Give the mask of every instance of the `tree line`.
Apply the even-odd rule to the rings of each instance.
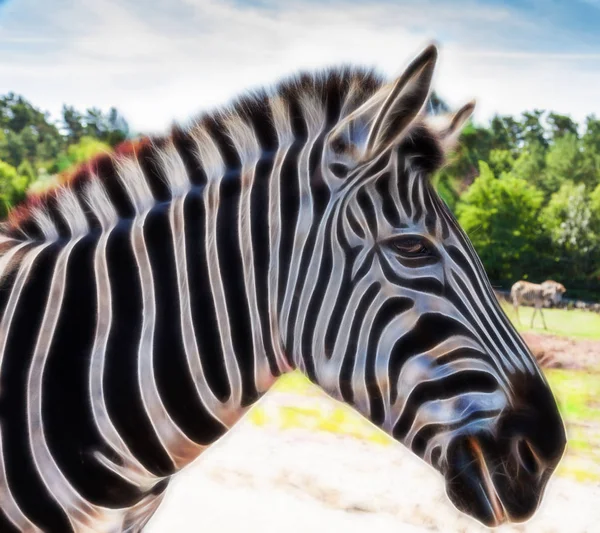
[[[507,289],[517,280],[524,279],[536,282],[552,279],[562,282],[568,289],[568,297],[600,300],[600,120],[593,115],[588,116],[583,124],[578,124],[568,116],[535,109],[517,116],[494,116],[486,126],[469,124],[463,132],[459,149],[448,165],[436,177],[438,189],[471,239],[485,266],[492,283]]]
[[[90,108],[82,112],[71,106],[63,106],[60,120],[54,121],[47,112],[41,111],[24,98],[11,92],[0,97],[0,218],[4,218],[11,207],[24,199],[26,192],[44,189],[59,174],[70,167],[89,158],[102,151],[109,151],[129,136],[129,128],[127,122],[116,109],[112,108],[105,112],[97,108]]]
[[[533,109],[518,116],[496,116],[486,125],[470,123],[463,131],[457,151],[434,179],[438,190],[472,240],[494,285],[507,289],[518,278],[539,282],[554,278],[568,286],[568,296],[600,300],[600,120],[590,114],[582,125],[565,115]],[[107,151],[131,135],[127,122],[114,107],[105,112],[94,107],[80,112],[72,106],[64,106],[59,120],[55,121],[21,96],[10,93],[0,98],[0,217],[4,217],[9,209],[24,198],[28,191],[42,190],[62,172],[102,151]],[[427,106],[430,113],[448,112],[448,105],[434,93]]]

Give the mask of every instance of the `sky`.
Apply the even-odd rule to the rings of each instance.
[[[600,113],[600,0],[371,0],[367,2],[352,0],[49,0],[0,0],[0,95],[13,90],[58,119],[63,102],[80,108],[117,106],[136,132],[162,132],[174,121],[183,121],[229,100],[245,90],[268,85],[301,69],[315,69],[342,63],[374,67],[390,78],[398,74],[421,49],[434,40],[441,48],[433,87],[452,106],[459,106],[473,98],[477,99],[476,122],[485,123],[494,113],[515,114],[536,108],[567,114],[580,121],[592,113]]]

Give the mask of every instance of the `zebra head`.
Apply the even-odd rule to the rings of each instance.
[[[545,280],[541,285],[546,300],[550,301],[553,305],[557,305],[562,299],[564,293],[566,292],[566,288],[562,284],[552,280]]]
[[[299,319],[304,324],[298,365],[334,396],[350,404],[445,475],[448,496],[455,505],[488,526],[528,519],[537,508],[548,480],[565,449],[565,430],[550,389],[533,357],[498,304],[481,263],[467,237],[433,187],[429,177],[441,165],[444,154],[473,110],[472,102],[441,124],[434,125],[420,112],[427,99],[437,53],[433,45],[425,50],[394,83],[383,87],[334,126],[327,135],[320,169],[325,181],[335,184],[319,229],[307,280],[314,296]]]

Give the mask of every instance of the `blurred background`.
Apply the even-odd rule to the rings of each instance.
[[[511,320],[516,317],[505,299],[512,284],[521,279],[538,283],[553,278],[568,289],[561,304],[544,310],[548,330],[543,329],[540,317],[530,329],[531,308],[521,308],[521,332],[546,371],[568,425],[569,445],[550,503],[522,531],[600,531],[600,513],[594,506],[600,499],[600,120],[600,4],[599,0],[457,1],[429,0],[412,1],[292,0],[284,3],[267,0],[52,0],[0,0],[0,217],[26,196],[63,181],[77,164],[130,138],[166,130],[174,120],[185,122],[199,112],[224,103],[244,90],[266,85],[294,72],[342,63],[372,66],[388,77],[398,73],[419,50],[433,39],[440,45],[440,60],[427,113],[443,113],[475,97],[478,104],[473,121],[465,128],[456,154],[435,178],[436,187],[470,237]],[[297,514],[306,517],[332,505],[337,510],[332,527],[370,526],[398,530],[398,523],[445,532],[452,509],[442,496],[434,500],[442,480],[420,493],[415,487],[430,474],[411,471],[410,458],[398,455],[388,464],[398,464],[391,487],[378,477],[384,454],[389,441],[359,417],[313,390],[300,376],[292,375],[277,384],[275,391],[249,415],[230,444],[239,451],[239,461],[212,467],[219,472],[238,472],[229,485],[217,476],[214,480],[229,502],[242,487],[270,486],[267,499],[291,490],[289,513],[309,493],[317,503]],[[333,465],[341,447],[349,454],[345,467],[357,474],[349,482]],[[244,520],[259,520],[270,508],[258,498]],[[471,520],[456,517],[456,530],[477,529]],[[340,496],[331,504],[331,493],[346,494],[353,490],[352,505]],[[284,452],[279,470],[264,468]],[[272,450],[261,464],[258,450]],[[220,523],[236,514],[224,513]],[[306,473],[320,465],[313,477]]]

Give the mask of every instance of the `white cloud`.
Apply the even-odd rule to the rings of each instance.
[[[150,0],[143,2],[108,0],[81,1],[63,0],[43,8],[34,0],[24,0],[12,11],[36,8],[44,29],[9,24],[11,13],[5,14],[5,37],[0,37],[0,93],[13,89],[57,116],[64,101],[80,107],[117,105],[135,129],[161,131],[174,119],[183,120],[206,108],[222,103],[246,89],[270,83],[299,69],[321,67],[342,62],[375,66],[390,76],[398,72],[431,38],[441,42],[441,53],[435,86],[455,106],[473,97],[478,99],[477,119],[484,120],[495,112],[515,113],[534,108],[546,108],[569,114],[580,120],[590,112],[600,113],[600,105],[595,88],[600,87],[600,54],[547,54],[522,50],[510,45],[541,34],[540,24],[513,15],[507,8],[478,6],[466,0],[452,5],[431,1],[410,4],[304,3],[293,1],[276,9],[237,5],[217,0]]]

